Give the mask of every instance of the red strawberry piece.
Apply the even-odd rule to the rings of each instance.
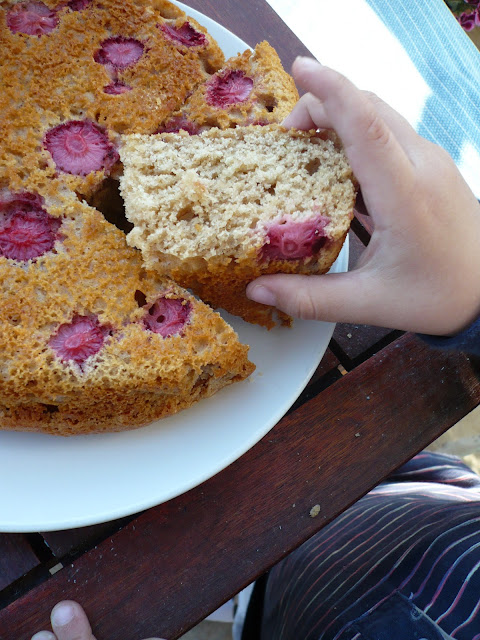
[[[92,0],[70,0],[68,1],[67,6],[73,11],[80,11],[84,9],[89,5],[91,4]]]
[[[20,2],[11,7],[7,14],[7,25],[12,33],[20,33],[30,35],[34,35],[39,37],[52,31],[58,26],[59,19],[55,11],[51,9],[42,2],[35,0]]]
[[[166,22],[161,25],[160,28],[167,38],[172,41],[188,47],[201,46],[207,46],[207,39],[205,35],[193,28],[191,24],[187,21],[179,27],[173,25]]]
[[[96,124],[86,121],[80,121],[72,120],[54,127],[47,132],[44,139],[44,146],[50,153],[58,169],[64,172],[84,176],[91,172],[103,169],[107,173],[119,158],[118,153],[103,130]]]
[[[165,338],[175,334],[179,334],[188,320],[191,313],[191,304],[182,299],[173,299],[162,297],[154,303],[144,308],[148,312],[143,319],[145,328],[155,333],[161,334]]]
[[[199,125],[183,116],[175,116],[170,119],[161,126],[155,133],[177,133],[181,130],[185,131],[191,135],[196,135],[200,133],[200,129]]]
[[[8,196],[0,203],[0,254],[6,258],[21,261],[33,260],[53,249],[55,242],[58,238],[57,233],[61,225],[61,220],[50,216],[43,207],[43,200],[39,195],[31,193],[21,193]]]
[[[291,260],[308,258],[318,253],[325,244],[328,238],[325,232],[325,228],[330,219],[321,216],[308,220],[299,222],[292,219],[287,215],[278,221],[271,224],[267,229],[267,236],[268,242],[261,248],[261,258],[267,260]]]
[[[107,327],[100,325],[97,316],[87,316],[75,315],[72,322],[59,325],[56,333],[50,338],[49,345],[53,350],[58,358],[64,362],[73,361],[78,364],[82,364],[91,356],[97,353],[102,347],[106,337],[111,333]]]
[[[206,93],[206,100],[209,105],[222,108],[232,104],[244,102],[249,98],[254,83],[252,78],[246,76],[244,72],[240,70],[227,70],[214,75],[206,84],[207,88]]]
[[[95,52],[94,57],[95,62],[111,67],[113,70],[124,69],[136,63],[140,58],[144,51],[144,45],[139,41],[133,38],[126,38],[121,36],[106,39],[101,44],[101,48]]]
[[[132,89],[131,87],[120,82],[114,82],[104,87],[104,92],[108,94],[115,95],[119,95],[131,91]]]

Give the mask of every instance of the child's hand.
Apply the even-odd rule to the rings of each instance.
[[[375,96],[359,90],[343,76],[306,57],[294,62],[293,73],[297,83],[310,92],[304,95],[283,125],[302,129],[333,128],[339,134],[353,170],[359,182],[365,204],[374,222],[374,234],[357,267],[349,273],[317,276],[281,275],[262,276],[247,286],[247,297],[265,304],[272,304],[292,316],[329,321],[376,325],[431,334],[452,335],[469,325],[480,314],[480,206],[447,153],[442,149],[417,135],[405,119]]]

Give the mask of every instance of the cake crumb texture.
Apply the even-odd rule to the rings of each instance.
[[[332,133],[286,131],[280,125],[249,126],[223,130],[211,129],[197,135],[165,133],[159,136],[126,135],[120,153],[124,168],[121,185],[127,216],[134,226],[127,238],[128,243],[140,249],[147,267],[169,277],[192,290],[205,301],[250,321],[270,327],[274,325],[274,309],[249,301],[245,295],[246,285],[261,274],[280,272],[311,274],[327,272],[340,251],[351,222],[355,197],[355,181],[338,138]],[[283,314],[280,319],[285,325],[291,321]]]

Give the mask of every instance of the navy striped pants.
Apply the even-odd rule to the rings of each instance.
[[[461,462],[451,456],[422,452],[271,570],[265,587],[261,627],[261,640],[480,640],[480,478]]]

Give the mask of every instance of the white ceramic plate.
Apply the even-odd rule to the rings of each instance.
[[[56,530],[84,526],[116,519],[162,503],[196,486],[222,470],[253,446],[279,421],[303,390],[327,348],[335,325],[305,321],[295,321],[293,329],[279,328],[269,331],[224,314],[237,331],[241,340],[251,346],[250,357],[257,367],[250,379],[222,390],[214,396],[177,415],[131,432],[62,438],[38,434],[0,432],[0,532],[30,532]],[[190,15],[207,28],[229,57],[248,48],[244,42],[208,18],[178,3]],[[337,272],[346,270],[348,265],[348,241],[332,269]]]

